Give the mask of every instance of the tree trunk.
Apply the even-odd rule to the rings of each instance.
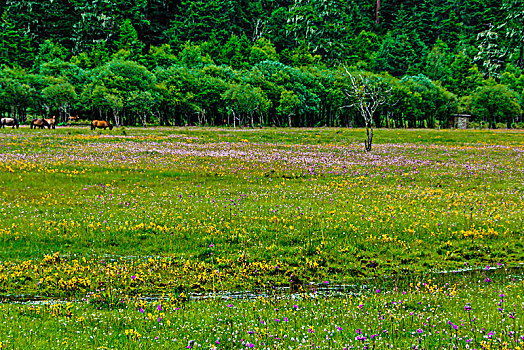
[[[380,0],[377,0],[376,3],[375,15],[376,19],[375,17],[376,24],[379,24],[379,16],[380,12],[381,2]]]
[[[367,138],[365,141],[365,151],[370,152],[372,148],[373,130],[372,126],[370,126],[367,124],[366,126]]]
[[[113,110],[113,112],[115,123],[115,127],[119,127],[120,125],[119,113],[117,109]],[[106,119],[107,121],[107,116]]]
[[[522,44],[520,48],[519,63],[519,68],[522,70],[524,67],[524,44]]]

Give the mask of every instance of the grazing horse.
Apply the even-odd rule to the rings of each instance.
[[[109,130],[111,130],[113,129],[113,125],[109,122],[100,120],[93,120],[91,124],[91,130],[95,130],[96,128],[100,128],[106,130],[104,129],[109,128]]]
[[[36,128],[39,127],[40,129],[44,129],[47,125],[48,128],[50,128],[50,124],[45,120],[47,119],[34,119],[30,121],[30,129]]]
[[[16,128],[19,128],[19,123],[17,119],[13,118],[4,118],[0,119],[0,127],[3,128],[5,127],[3,126],[12,126],[13,130],[14,129],[16,125]]]
[[[80,119],[78,115],[74,115],[76,116],[69,116],[68,119],[69,122],[75,121],[75,122],[79,120]]]
[[[49,129],[55,129],[56,127],[56,117],[54,116],[51,118],[47,118],[45,119],[49,125]]]

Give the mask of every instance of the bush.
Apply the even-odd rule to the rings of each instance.
[[[524,129],[524,122],[518,122],[520,123],[516,123],[516,128],[519,129]]]
[[[484,121],[481,121],[477,122],[470,122],[468,125],[469,128],[472,129],[486,129],[489,127],[489,123],[488,123]],[[505,123],[500,123],[503,124]]]
[[[522,110],[518,102],[519,100],[519,95],[514,91],[503,85],[498,84],[493,86],[484,86],[477,89],[471,97],[471,113],[479,119],[486,120],[492,125],[496,120],[501,121],[506,121],[506,123],[497,123],[495,128],[507,128],[507,124],[522,114]]]

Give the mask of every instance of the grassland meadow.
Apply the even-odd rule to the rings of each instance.
[[[48,348],[55,349],[524,349],[524,133],[517,130],[376,130],[373,152],[363,151],[364,130],[328,128],[293,129],[159,128],[91,131],[86,128],[64,127],[54,130],[0,129],[0,349]]]

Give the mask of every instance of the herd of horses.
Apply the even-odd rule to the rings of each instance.
[[[46,127],[49,129],[55,129],[57,125],[55,115],[51,118],[36,118],[29,121],[30,125],[30,129],[34,129],[38,128],[43,129]],[[113,126],[110,122],[99,120],[93,120],[90,125],[90,130],[101,129],[107,129],[112,130]],[[19,128],[20,124],[16,118],[0,118],[0,128],[3,128],[7,126],[11,126],[13,128]],[[69,122],[79,120],[79,116],[71,116],[68,118]]]

